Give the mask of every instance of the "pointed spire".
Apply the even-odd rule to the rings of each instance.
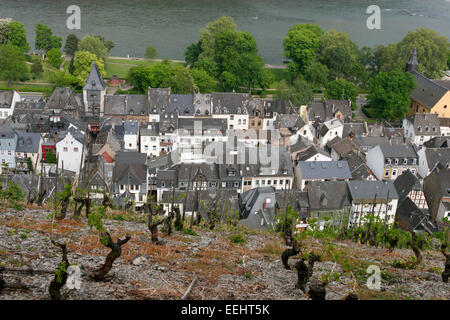
[[[406,72],[410,72],[417,71],[418,63],[417,54],[417,50],[416,45],[415,45],[412,52],[410,57],[406,65],[406,69],[405,70]]]
[[[84,86],[83,90],[98,90],[103,91],[106,89],[106,85],[101,75],[97,65],[95,61],[94,61],[89,75],[86,81],[86,85]]]

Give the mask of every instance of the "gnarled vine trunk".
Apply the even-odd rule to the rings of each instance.
[[[67,248],[66,244],[59,243],[52,240],[52,243],[60,248],[61,248],[63,256],[61,261],[55,274],[54,279],[50,283],[48,289],[50,296],[52,300],[62,300],[61,290],[66,283],[68,275],[67,272],[67,268],[69,267],[69,263],[67,255]]]
[[[122,246],[128,242],[131,238],[130,236],[126,236],[124,240],[118,239],[116,243],[113,241],[109,232],[101,233],[101,239],[103,239],[102,243],[107,247],[111,249],[110,253],[106,256],[105,263],[93,274],[93,278],[97,281],[103,281],[111,269],[115,260],[121,256],[122,250]]]

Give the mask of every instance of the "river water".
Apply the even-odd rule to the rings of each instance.
[[[320,25],[324,30],[335,29],[347,32],[359,46],[391,43],[400,41],[408,31],[421,27],[429,27],[450,38],[450,0],[404,0],[398,1],[382,0],[223,0],[74,0],[0,0],[0,18],[10,17],[25,24],[30,45],[34,47],[34,25],[38,22],[46,24],[52,28],[55,33],[63,37],[72,32],[81,37],[87,34],[99,34],[116,43],[116,47],[111,51],[111,55],[143,57],[146,46],[153,45],[159,52],[159,58],[183,59],[185,48],[198,39],[198,30],[211,21],[225,15],[232,16],[240,30],[246,30],[253,34],[258,44],[259,51],[268,63],[281,63],[283,59],[282,40],[290,27],[298,23],[312,23]],[[381,30],[370,30],[366,27],[367,7],[373,3],[381,7]],[[66,8],[74,3],[81,8],[81,30],[68,30],[66,26],[67,15]]]

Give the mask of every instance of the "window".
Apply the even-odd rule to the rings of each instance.
[[[271,182],[273,181],[269,180],[267,182],[268,185],[271,185]]]
[[[222,182],[222,188],[226,188],[227,186],[226,182]]]
[[[230,115],[230,120],[234,120],[234,115]]]
[[[262,179],[261,183],[264,187],[266,181],[264,179],[263,181]]]
[[[259,185],[259,180],[256,180],[255,182],[258,187]]]
[[[241,119],[238,120],[238,125],[241,125]]]
[[[75,147],[74,150],[74,152],[78,152],[78,147]]]
[[[63,150],[63,152],[68,152],[68,148],[66,147],[64,147]]]
[[[273,183],[275,185],[277,185],[278,181],[279,180],[274,180]]]
[[[395,176],[397,173],[397,171],[395,170],[392,171],[392,176]]]
[[[385,172],[385,177],[388,177],[390,172],[391,171],[387,170]]]
[[[395,164],[398,164],[399,162],[399,160],[397,159],[395,159]]]
[[[405,166],[408,162],[408,161],[405,157],[403,164],[404,163]]]
[[[240,186],[239,182],[234,182],[234,187],[237,188]]]

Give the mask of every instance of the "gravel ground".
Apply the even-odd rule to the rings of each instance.
[[[111,231],[114,239],[130,234],[132,238],[123,248],[121,257],[116,260],[110,273],[111,277],[105,282],[94,282],[88,275],[102,264],[109,250],[102,245],[96,232],[88,229],[86,221],[65,220],[54,225],[46,219],[48,212],[40,209],[28,209],[21,211],[3,209],[0,213],[0,265],[9,268],[29,268],[55,271],[61,259],[61,251],[50,243],[50,233],[56,240],[68,242],[69,261],[80,266],[82,274],[81,290],[62,289],[64,298],[72,300],[147,299],[180,299],[196,275],[198,279],[189,295],[189,299],[270,299],[301,300],[310,298],[295,286],[297,278],[296,271],[283,269],[279,254],[284,248],[281,238],[275,235],[252,233],[244,234],[245,244],[234,244],[229,239],[231,231],[207,231],[197,228],[197,237],[178,232],[169,237],[160,234],[161,244],[151,244],[150,235],[145,224],[137,222],[115,221],[105,221],[106,228]],[[391,253],[383,248],[374,248],[349,242],[336,242],[334,247],[354,264],[368,265],[375,264],[381,266],[382,282],[380,291],[366,289],[364,279],[356,281],[355,276],[344,272],[340,264],[325,258],[316,264],[312,278],[319,280],[328,272],[340,273],[340,278],[327,284],[327,299],[340,300],[356,289],[362,299],[450,299],[450,284],[443,283],[440,274],[444,265],[444,257],[437,251],[424,252],[424,263],[415,270],[395,269],[388,263],[394,259],[406,259],[412,255],[412,250],[398,249]],[[3,279],[8,283],[20,281],[30,287],[28,291],[7,289],[0,293],[0,299],[7,300],[36,299],[49,299],[48,286],[55,274],[26,275],[3,271]],[[309,240],[307,247],[319,251],[326,246],[320,240]],[[291,265],[295,264],[295,258],[291,258]]]

